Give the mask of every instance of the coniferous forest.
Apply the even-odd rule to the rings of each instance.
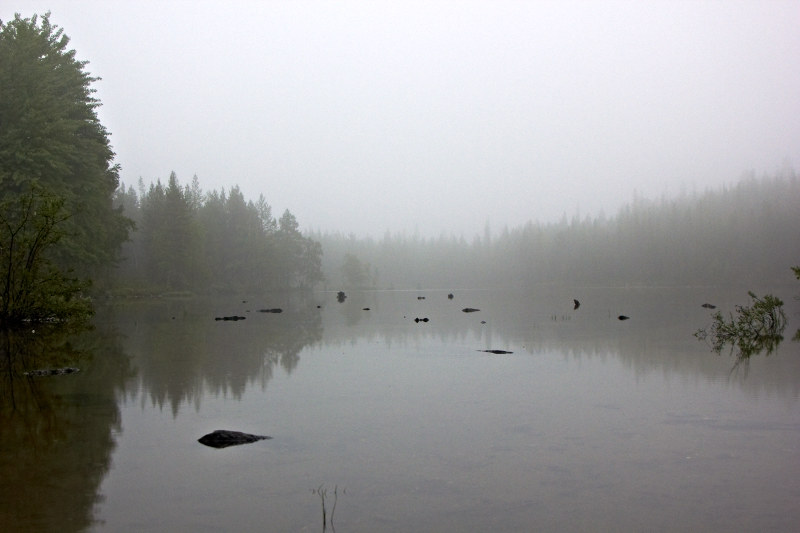
[[[147,185],[140,179],[136,188],[121,183],[106,129],[98,119],[92,78],[68,47],[69,39],[45,17],[19,18],[3,25],[0,39],[0,86],[2,93],[0,143],[0,258],[3,280],[0,316],[9,321],[87,315],[90,295],[106,291],[157,294],[173,291],[192,293],[310,288],[525,288],[543,284],[611,286],[733,285],[750,287],[793,281],[790,267],[800,262],[800,186],[795,172],[787,165],[773,176],[750,177],[720,189],[650,200],[637,195],[614,216],[564,217],[556,223],[537,222],[536,212],[525,225],[494,232],[488,226],[482,235],[426,237],[387,232],[381,239],[319,231],[304,234],[297,219],[288,209],[277,218],[262,194],[256,201],[246,198],[238,187],[204,192],[197,177],[183,185],[175,174]],[[381,220],[364,220],[365,227],[381,227]]]
[[[115,196],[115,202],[136,225],[136,229],[122,248],[122,260],[118,267],[115,285],[121,288],[155,291],[245,291],[296,288],[312,288],[322,280],[321,263],[322,250],[319,243],[302,235],[296,218],[287,209],[277,220],[262,195],[256,203],[246,200],[238,187],[203,193],[196,176],[190,185],[182,186],[173,172],[165,185],[159,180],[146,189],[142,181],[138,192],[122,183]]]
[[[114,284],[120,289],[145,288],[151,291],[242,291],[296,288],[442,288],[532,288],[540,284],[606,286],[696,286],[721,285],[754,287],[778,283],[791,283],[794,277],[789,267],[798,263],[800,240],[800,183],[795,172],[788,168],[771,177],[749,177],[732,186],[656,200],[636,196],[615,215],[566,219],[553,223],[531,222],[493,234],[487,226],[485,233],[468,240],[462,236],[419,237],[387,232],[381,239],[318,231],[303,235],[295,218],[288,210],[277,220],[262,194],[256,202],[246,199],[236,185],[229,190],[203,192],[196,175],[190,184],[182,185],[173,173],[165,185],[159,180],[147,187],[140,181],[138,191],[121,184],[114,201],[137,225],[123,249]]]
[[[453,235],[431,239],[387,233],[381,239],[361,238],[351,235],[317,233],[311,236],[323,244],[323,272],[330,286],[398,288],[434,287],[443,289],[507,287],[528,288],[541,284],[612,286],[667,286],[726,285],[752,287],[794,281],[790,266],[798,263],[800,255],[800,187],[796,172],[787,167],[773,176],[744,178],[735,185],[698,193],[684,193],[677,197],[652,200],[636,196],[615,215],[566,219],[553,223],[529,222],[521,227],[505,228],[497,235],[488,230],[470,241]]]

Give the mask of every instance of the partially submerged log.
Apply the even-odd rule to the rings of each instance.
[[[63,367],[65,368],[41,369],[24,372],[25,376],[37,377],[50,376],[62,375],[75,373],[80,371],[79,369],[74,367]]]

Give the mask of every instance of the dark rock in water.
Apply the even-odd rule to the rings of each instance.
[[[454,297],[455,296],[451,293],[449,293],[447,297],[452,300]]]
[[[255,442],[261,440],[271,439],[271,437],[255,435],[229,430],[215,430],[215,431],[200,438],[198,442],[210,447],[219,448]]]
[[[215,317],[216,322],[217,321],[232,321],[245,320],[246,318],[247,317],[233,315],[235,316],[231,316]]]
[[[619,315],[618,318],[621,321],[628,320],[630,317],[623,315]]]
[[[337,301],[340,303],[344,302],[346,298],[346,294],[342,291],[339,291],[337,294]]]
[[[581,306],[580,302],[576,299],[573,300],[574,304],[574,308],[572,309],[576,310]]]
[[[259,309],[258,311],[262,313],[281,313],[284,311],[280,308],[272,308],[270,309]]]
[[[470,308],[468,307],[461,310],[465,313],[468,313],[477,312],[481,310],[474,308]]]
[[[715,309],[716,307],[717,306],[709,303],[703,303],[701,307],[709,309]]]
[[[483,352],[495,354],[511,354],[514,352],[509,351],[494,349],[489,349],[485,350],[477,350]]]
[[[75,373],[80,371],[78,368],[70,367],[63,367],[65,368],[45,369],[41,369],[30,371],[24,373],[25,376],[39,377],[48,376],[62,375]]]

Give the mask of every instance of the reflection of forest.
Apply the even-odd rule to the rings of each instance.
[[[0,531],[82,531],[91,525],[99,485],[108,470],[114,445],[113,432],[119,430],[119,413],[116,401],[116,391],[121,389],[129,374],[126,362],[113,333],[102,329],[78,332],[39,325],[23,332],[3,330],[0,346],[0,464],[3,480],[0,484]],[[41,377],[24,376],[25,371],[76,365],[81,371],[71,375]]]
[[[700,305],[713,300],[726,313],[748,296],[746,290],[712,289],[569,289],[544,288],[526,293],[506,291],[457,291],[454,301],[447,300],[447,291],[380,291],[349,294],[347,301],[334,309],[325,323],[324,343],[328,346],[344,346],[358,339],[397,348],[406,348],[425,341],[440,340],[448,350],[502,349],[531,354],[559,353],[568,358],[616,356],[638,376],[658,372],[669,378],[714,380],[727,379],[754,394],[765,392],[794,397],[800,393],[800,361],[791,355],[798,349],[788,338],[771,356],[754,356],[747,366],[735,368],[736,358],[725,354],[717,355],[692,335],[696,330],[710,323],[711,312]],[[799,316],[798,301],[786,296],[788,318]],[[424,325],[413,323],[413,317],[428,316],[432,320]],[[466,306],[481,308],[479,313],[465,314],[460,310]],[[581,308],[573,310],[573,296],[581,299]],[[777,294],[792,294],[796,287],[788,287],[785,291],[773,290]],[[616,318],[621,313],[632,319],[622,323]],[[365,301],[371,305],[369,313],[361,310]],[[427,295],[425,300],[417,300],[417,294]]]
[[[240,395],[251,382],[265,387],[277,365],[290,373],[298,364],[300,351],[310,343],[320,341],[322,330],[319,310],[308,295],[287,294],[263,306],[235,300],[226,301],[170,300],[115,305],[99,310],[96,329],[83,331],[53,330],[40,326],[28,332],[1,331],[0,356],[0,470],[4,474],[0,490],[0,531],[82,531],[91,526],[98,488],[109,468],[115,433],[120,431],[118,397],[132,395],[142,389],[156,405],[169,404],[175,414],[183,402],[199,404],[204,393]],[[24,376],[24,371],[75,366],[81,371],[69,375],[38,377]],[[215,316],[234,314],[247,316],[247,320],[235,322],[214,321]],[[259,313],[261,307],[282,307],[283,314]]]
[[[800,365],[793,342],[788,339],[769,357],[753,356],[749,374],[742,368],[730,372],[736,358],[716,355],[691,333],[710,322],[710,312],[699,305],[710,300],[725,312],[744,299],[747,291],[616,289],[547,289],[523,294],[497,291],[455,291],[455,300],[447,300],[447,291],[352,291],[345,302],[337,304],[334,293],[272,295],[268,301],[216,300],[172,300],[118,304],[99,311],[96,330],[77,333],[64,331],[25,333],[3,332],[0,347],[0,472],[4,473],[0,491],[0,531],[81,531],[91,526],[99,485],[108,471],[119,425],[118,399],[138,395],[177,413],[182,404],[198,406],[205,394],[239,397],[254,384],[264,389],[278,367],[291,374],[305,348],[317,344],[347,353],[347,347],[356,343],[375,344],[378,355],[381,350],[413,350],[423,346],[425,357],[436,357],[436,350],[476,357],[515,357],[614,358],[637,376],[662,375],[665,380],[701,382],[725,381],[753,395],[773,395],[795,401],[800,394]],[[82,370],[72,375],[35,378],[24,376],[23,371],[75,365]],[[797,328],[798,301],[785,296],[790,328]],[[481,349],[513,350],[512,356],[478,354]],[[234,322],[215,321],[213,317],[236,314],[248,319]],[[282,307],[283,313],[259,313],[257,309]],[[572,298],[581,299],[581,308],[573,310]],[[480,308],[478,313],[462,313],[464,307]],[[416,317],[430,317],[429,323],[414,323]],[[615,318],[624,313],[632,319],[622,323]]]
[[[252,382],[264,388],[278,365],[289,373],[298,365],[300,351],[309,344],[321,340],[322,329],[319,311],[309,293],[286,293],[245,302],[235,298],[209,300],[181,299],[121,304],[109,310],[125,338],[126,352],[131,355],[141,387],[130,387],[131,390],[144,390],[154,404],[160,406],[168,405],[176,415],[182,403],[199,405],[203,394],[229,394],[238,399]],[[247,320],[233,321],[216,321],[215,317],[232,315],[245,316]],[[283,313],[259,313],[262,308],[282,308]]]

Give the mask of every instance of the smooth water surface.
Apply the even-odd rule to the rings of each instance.
[[[800,345],[790,339],[799,326],[798,303],[787,290],[788,336],[775,353],[737,364],[735,356],[714,354],[691,334],[709,323],[711,312],[699,306],[709,300],[730,311],[735,303],[747,303],[746,292],[731,294],[705,289],[549,289],[527,294],[493,291],[432,291],[354,292],[341,304],[334,293],[229,298],[215,301],[178,300],[118,305],[100,311],[96,331],[55,341],[58,354],[66,350],[80,361],[78,375],[6,380],[0,440],[0,531],[323,531],[321,496],[313,490],[325,489],[327,518],[337,500],[331,531],[615,531],[619,530],[794,531],[800,523]],[[196,440],[217,428],[270,435],[273,439],[222,449],[207,448]],[[44,363],[26,338],[26,366]],[[214,316],[245,315],[246,321],[214,321]],[[7,339],[6,354],[23,349]],[[259,309],[277,307],[284,313],[258,313]],[[514,352],[497,355],[480,351],[489,349]]]

